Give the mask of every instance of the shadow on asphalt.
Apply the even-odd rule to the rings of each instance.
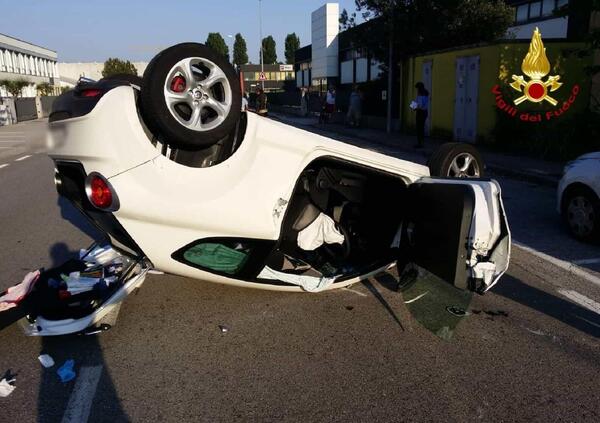
[[[492,290],[494,293],[521,304],[554,318],[572,327],[596,338],[600,338],[600,316],[593,312],[570,302],[541,290],[528,285],[509,275],[505,274],[502,279],[501,283],[497,284]]]
[[[57,204],[60,209],[61,215],[62,218],[93,239],[97,241],[101,240],[104,236],[89,220],[66,199],[62,196],[58,196]],[[83,248],[88,246],[82,246]]]
[[[373,284],[368,280],[364,280],[362,283],[374,296],[383,306],[400,328],[404,331],[404,327],[392,308],[389,304]],[[377,276],[375,280],[379,281],[380,276]]]

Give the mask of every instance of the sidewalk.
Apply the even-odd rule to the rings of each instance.
[[[269,112],[270,116],[288,124],[313,132],[324,134],[335,134],[387,147],[395,150],[429,157],[436,148],[445,141],[427,137],[424,149],[415,150],[416,137],[395,132],[390,134],[377,129],[359,128],[352,128],[338,123],[319,124],[318,119],[312,116],[303,117],[276,112]],[[561,177],[564,164],[531,158],[493,152],[477,147],[482,155],[487,169],[495,173],[550,186],[556,186]]]

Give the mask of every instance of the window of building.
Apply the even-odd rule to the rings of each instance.
[[[524,5],[519,5],[516,9],[516,22],[523,22],[527,21],[528,17],[529,4],[522,4]]]
[[[557,8],[560,8],[568,4],[569,1],[567,0],[557,0]]]
[[[556,0],[543,0],[542,7],[542,16],[548,16],[552,15],[556,5]]]
[[[300,70],[307,70],[311,68],[311,62],[304,62],[300,64]]]
[[[531,2],[529,5],[529,19],[539,18],[541,15],[541,1],[534,1],[536,2]]]

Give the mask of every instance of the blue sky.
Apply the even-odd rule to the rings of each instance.
[[[250,61],[257,64],[259,41],[258,0],[120,0],[82,0],[17,0],[2,7],[0,32],[57,51],[61,62],[102,61],[109,57],[118,57],[131,60],[149,60],[158,51],[173,44],[186,41],[205,42],[208,32],[220,32],[227,40],[227,34],[241,33],[247,41]],[[310,13],[324,4],[327,0],[262,0],[263,20],[263,36],[273,35],[277,44],[278,60],[284,61],[284,38],[287,33],[295,32],[299,35],[302,46],[310,44]],[[339,0],[340,12],[344,7],[354,12],[354,0]]]

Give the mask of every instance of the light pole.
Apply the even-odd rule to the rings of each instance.
[[[231,54],[230,63],[235,66],[233,62],[234,62],[233,42],[233,36],[232,34],[228,34],[227,37],[232,41],[231,46]]]
[[[262,24],[262,0],[259,0],[259,29],[260,35],[259,33],[260,39],[260,56],[261,72],[261,76],[264,75],[263,51],[263,45]],[[261,79],[261,87],[264,92],[264,79]]]

